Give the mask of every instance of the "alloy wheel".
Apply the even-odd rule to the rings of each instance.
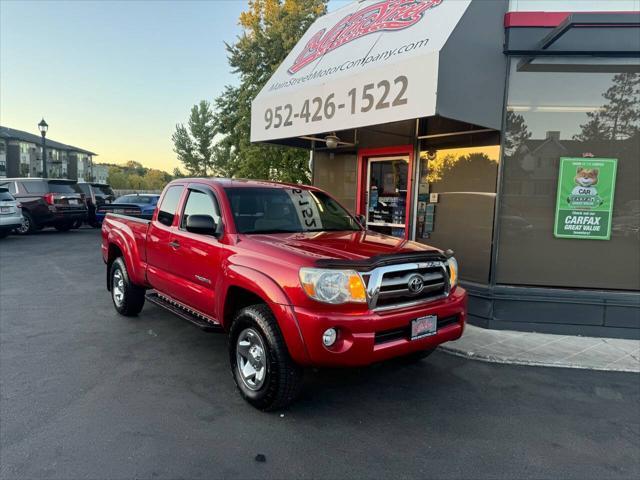
[[[27,233],[30,229],[30,223],[29,219],[25,216],[23,216],[23,219],[21,225],[15,229],[17,233],[22,234],[23,234]]]
[[[113,275],[113,281],[112,285],[113,297],[114,301],[118,307],[122,306],[124,301],[125,293],[124,278],[121,270],[117,269]]]
[[[236,355],[237,363],[236,367],[240,377],[247,388],[253,391],[259,390],[264,384],[267,374],[267,362],[265,345],[261,335],[257,331],[252,328],[247,328],[242,331],[238,337],[236,345]]]

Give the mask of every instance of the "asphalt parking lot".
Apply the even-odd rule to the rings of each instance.
[[[255,411],[237,395],[229,370],[224,335],[204,332],[148,303],[139,318],[129,319],[116,315],[107,292],[97,230],[84,229],[65,233],[46,230],[29,237],[0,240],[0,475],[2,479],[51,478],[429,478],[640,478],[640,377],[636,374],[500,365],[469,361],[439,352],[414,366],[393,362],[362,369],[308,371],[302,398],[286,411],[268,414]],[[260,453],[267,461],[255,461]]]

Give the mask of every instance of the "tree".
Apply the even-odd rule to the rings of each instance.
[[[109,167],[108,182],[112,188],[117,189],[125,189],[129,188],[128,178],[124,173],[120,167],[114,166]]]
[[[108,181],[112,188],[117,189],[152,190],[159,190],[163,189],[165,185],[173,179],[172,175],[160,170],[147,168],[138,162],[133,161],[129,161],[123,165],[109,165],[109,170]]]
[[[234,44],[227,44],[228,60],[233,72],[239,75],[239,86],[227,86],[221,95],[215,99],[216,116],[215,121],[216,130],[222,137],[217,145],[216,166],[223,175],[294,182],[309,182],[308,152],[304,150],[266,145],[256,145],[250,143],[250,124],[251,102],[315,19],[326,12],[326,0],[249,0],[249,9],[241,14],[239,22],[244,31]]]
[[[529,130],[523,116],[512,111],[508,110],[506,117],[506,133],[504,141],[504,151],[506,156],[513,156],[524,144],[531,136],[533,134]]]
[[[623,140],[634,136],[640,128],[640,74],[634,73],[621,73],[615,75],[612,80],[612,85],[602,95],[608,102],[598,110],[586,113],[589,121],[581,126],[582,132],[574,136],[574,140],[587,141],[616,140]]]
[[[174,150],[189,175],[200,176],[198,175],[206,176],[211,173],[215,173],[213,157],[214,150],[212,146],[215,134],[214,120],[214,116],[209,102],[202,100],[199,104],[192,107],[187,128],[182,124],[178,124],[172,138],[174,145]]]

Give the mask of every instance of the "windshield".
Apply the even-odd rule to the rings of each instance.
[[[53,182],[48,182],[49,192],[54,193],[82,193],[82,191],[78,185],[74,183],[69,183]]]
[[[101,185],[99,186],[94,185],[93,187],[95,194],[99,195],[108,196],[113,195],[113,191],[110,186]]]
[[[232,209],[238,233],[286,233],[332,231],[354,231],[362,229],[354,218],[334,200],[325,193],[295,188],[243,187],[225,189]]]
[[[143,204],[154,204],[157,197],[151,196],[127,195],[125,195],[116,199],[115,203]]]

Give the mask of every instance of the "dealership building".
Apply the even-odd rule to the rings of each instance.
[[[640,3],[636,0],[583,1],[579,0],[359,0],[316,20],[252,102],[251,141],[309,149],[314,184],[330,192],[353,213],[365,215],[368,229],[454,251],[469,295],[469,322],[490,328],[640,339]]]

